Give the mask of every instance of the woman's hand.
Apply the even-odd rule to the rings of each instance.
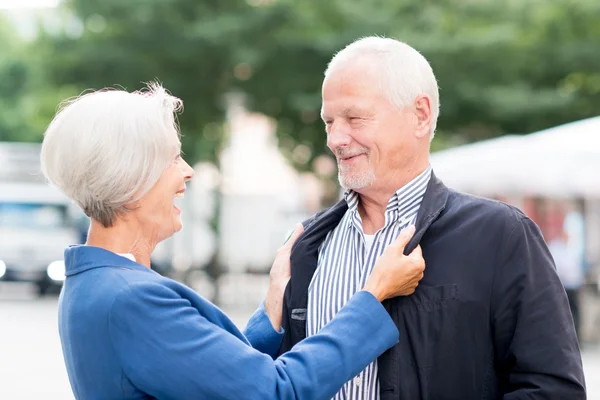
[[[417,246],[407,257],[403,254],[405,247],[408,243],[414,234],[415,230],[414,226],[410,226],[402,230],[402,231],[396,240],[389,245],[378,259],[363,289],[370,292],[380,301],[399,296],[406,296],[412,294],[415,290],[423,276],[425,265],[420,246]]]
[[[283,295],[291,276],[290,263],[290,258],[292,246],[304,230],[303,225],[299,223],[296,227],[293,233],[282,247],[278,250],[270,272],[270,281],[265,302],[266,312],[275,330],[279,332],[281,327],[282,317]]]

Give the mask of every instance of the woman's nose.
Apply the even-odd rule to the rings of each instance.
[[[191,180],[194,176],[195,172],[191,166],[186,162],[188,161],[183,160],[183,162],[184,164],[182,169],[184,174],[184,178],[186,181]]]

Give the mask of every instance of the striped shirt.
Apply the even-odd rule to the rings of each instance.
[[[414,224],[431,175],[431,166],[416,178],[395,192],[389,201],[386,209],[384,226],[371,237],[365,237],[362,227],[362,221],[358,210],[359,194],[351,190],[346,191],[345,198],[349,208],[337,227],[329,233],[319,249],[318,265],[309,287],[307,317],[307,336],[313,335],[326,325],[355,293],[363,288],[376,260],[387,246],[396,238],[402,229],[410,224]],[[379,400],[379,382],[377,376],[377,362],[375,361],[350,381],[334,396],[334,400]]]

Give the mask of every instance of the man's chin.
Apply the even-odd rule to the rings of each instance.
[[[375,182],[375,178],[370,174],[366,174],[361,176],[343,175],[338,175],[338,180],[340,184],[344,189],[357,190],[368,188],[370,186]]]

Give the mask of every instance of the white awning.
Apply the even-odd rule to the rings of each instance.
[[[600,116],[563,125],[523,136],[510,135],[466,145],[432,154],[431,163],[436,174],[448,185],[459,190],[482,195],[533,195],[557,197],[600,197]]]

